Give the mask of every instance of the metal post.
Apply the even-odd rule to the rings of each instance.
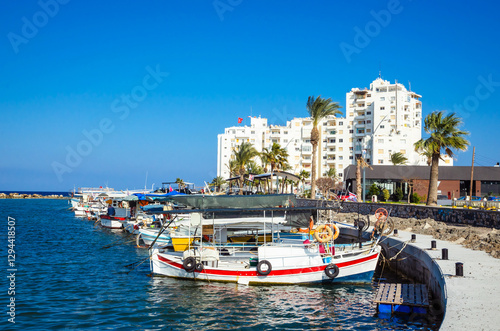
[[[398,229],[394,229],[394,236],[398,236]]]
[[[363,181],[362,194],[363,194],[361,198],[361,201],[365,201],[366,194],[365,177],[365,167],[363,167]]]
[[[415,242],[416,240],[416,234],[412,234],[411,237],[411,242]]]
[[[457,262],[456,265],[456,276],[462,276],[463,278],[463,263],[459,262]]]
[[[436,242],[437,241],[433,240],[431,242],[431,249],[435,250],[436,248]]]
[[[442,251],[442,260],[448,260],[448,250],[447,248],[443,248]]]

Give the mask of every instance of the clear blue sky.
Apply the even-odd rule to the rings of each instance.
[[[287,119],[307,116],[305,105],[308,95],[330,97],[345,107],[345,94],[353,87],[368,87],[381,69],[383,79],[396,80],[422,95],[424,116],[435,110],[460,111],[477,153],[477,165],[492,165],[500,160],[500,150],[497,145],[499,127],[500,83],[500,36],[499,4],[494,1],[455,1],[451,2],[415,1],[290,1],[223,0],[217,1],[129,1],[113,2],[67,0],[59,2],[41,0],[46,9],[36,1],[5,1],[0,16],[0,107],[2,114],[0,125],[0,190],[67,190],[74,187],[107,185],[117,188],[143,188],[148,173],[147,186],[179,178],[199,184],[212,180],[216,174],[217,134],[251,114],[266,117],[274,124],[284,124]],[[457,154],[456,165],[470,165],[472,149]],[[91,139],[84,135],[85,130],[94,134]]]

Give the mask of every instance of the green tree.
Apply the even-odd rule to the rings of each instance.
[[[210,185],[215,187],[216,188],[216,192],[220,192],[221,186],[225,184],[226,182],[223,177],[219,176],[216,176],[212,181]]]
[[[383,189],[382,192],[382,196],[384,200],[384,201],[388,201],[390,197],[390,191],[389,193],[388,189]]]
[[[264,148],[260,155],[261,162],[265,167],[267,171],[268,164],[270,167],[271,174],[272,173],[278,170],[285,170],[289,168],[288,161],[288,153],[286,149],[281,147],[281,145],[277,143],[273,143],[270,148]],[[280,188],[276,188],[277,191]]]
[[[307,170],[303,170],[298,174],[299,180],[302,184],[302,188],[303,194],[305,191],[305,180],[310,177],[310,172],[306,171]]]
[[[380,190],[378,186],[374,183],[370,186],[370,187],[368,191],[368,198],[370,198],[373,195],[379,196],[380,192]],[[367,199],[369,200],[371,199]]]
[[[271,148],[264,148],[260,154],[261,162],[266,165],[270,165],[270,171],[273,172],[276,170],[285,169],[288,164],[288,157],[289,155],[286,149],[281,147],[281,145],[277,143],[273,143]]]
[[[184,181],[180,178],[177,178],[175,182],[178,186],[178,190],[180,191],[185,185]]]
[[[404,195],[402,189],[399,187],[397,187],[393,195],[393,200],[397,202],[401,201]]]
[[[309,96],[306,107],[309,114],[313,122],[313,127],[311,133],[311,143],[313,148],[312,153],[312,160],[311,183],[311,195],[314,196],[316,189],[316,165],[317,161],[316,159],[317,149],[320,139],[321,139],[319,130],[318,129],[318,125],[324,117],[340,114],[343,113],[339,110],[341,107],[337,102],[332,102],[331,98],[325,99],[320,96],[316,98],[313,96]]]
[[[414,144],[415,150],[421,153],[431,153],[431,166],[429,184],[427,199],[427,205],[437,205],[437,189],[438,181],[439,161],[441,157],[441,153],[445,153],[450,157],[454,157],[453,149],[458,150],[465,151],[470,142],[465,138],[469,133],[458,128],[463,124],[462,120],[453,113],[445,116],[444,111],[435,111],[427,116],[425,119],[424,131],[431,136],[426,139],[421,139]]]
[[[246,168],[247,164],[251,162],[255,157],[259,155],[257,151],[251,143],[244,142],[236,148],[233,152],[234,161],[234,165],[237,170],[237,174],[239,177],[238,182],[240,190],[239,189],[239,194],[243,194],[242,188],[244,181],[244,176],[246,173]]]
[[[397,152],[390,155],[390,160],[393,165],[404,165],[406,164],[408,160],[401,152]]]

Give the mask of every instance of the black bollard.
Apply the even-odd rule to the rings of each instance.
[[[394,229],[394,236],[398,236],[398,229]]]
[[[436,242],[437,241],[433,240],[431,242],[431,249],[435,250],[436,248]]]
[[[442,251],[442,260],[448,260],[448,250],[447,248],[443,248]]]
[[[463,263],[459,262],[457,262],[456,265],[456,276],[463,276]]]
[[[412,234],[411,238],[411,242],[415,242],[416,240],[416,234]]]

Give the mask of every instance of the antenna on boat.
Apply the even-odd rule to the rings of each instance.
[[[146,173],[145,183],[144,187],[144,191],[146,191],[147,187],[147,183],[148,171]]]

